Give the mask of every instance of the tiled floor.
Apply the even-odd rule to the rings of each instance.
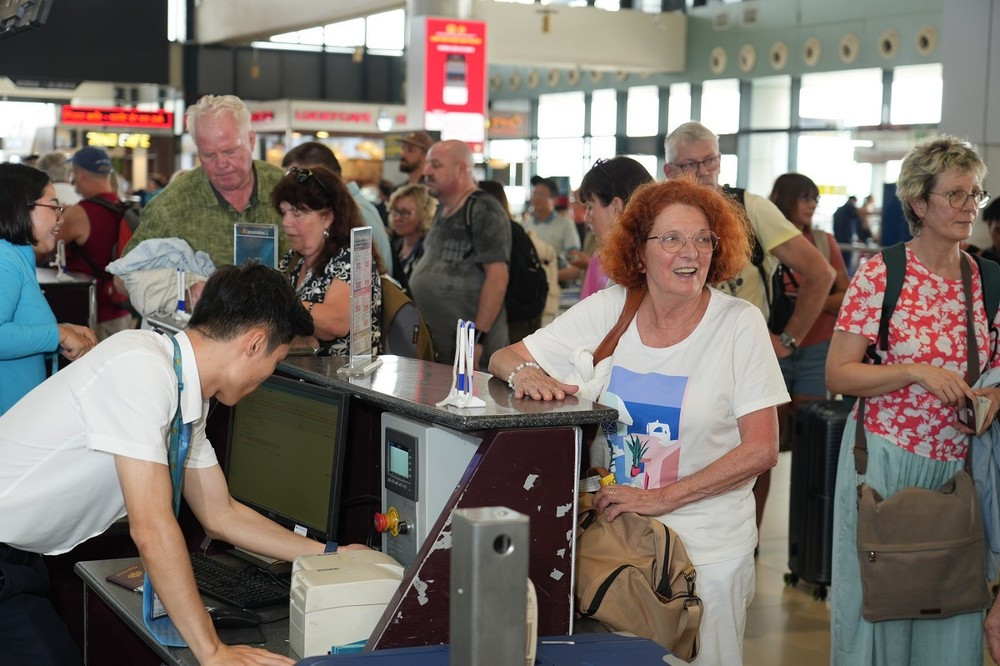
[[[748,613],[744,645],[744,661],[746,666],[810,666],[829,663],[829,615],[827,603],[813,598],[811,586],[801,582],[795,587],[786,586],[784,576],[787,572],[789,485],[791,462],[791,453],[780,453],[778,464],[772,473],[771,488],[761,529],[760,546],[756,572],[756,594]]]

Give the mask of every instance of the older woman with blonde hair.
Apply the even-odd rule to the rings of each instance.
[[[516,398],[558,400],[573,392],[618,408],[619,422],[606,427],[605,439],[592,454],[592,463],[602,454],[618,484],[602,488],[595,496],[595,505],[609,521],[626,511],[655,517],[677,531],[698,571],[697,590],[706,610],[700,629],[702,650],[695,664],[741,664],[746,611],[754,593],[754,549],[757,537],[751,488],[756,477],[777,462],[777,405],[789,401],[761,312],[748,302],[727,295],[708,286],[736,276],[751,257],[746,217],[729,199],[713,189],[683,178],[639,187],[609,230],[600,251],[603,269],[615,283],[574,306],[548,326],[493,355],[489,370],[508,383]],[[628,324],[610,356],[593,366],[593,352],[620,319]]]
[[[437,200],[432,197],[427,187],[421,184],[411,184],[400,187],[390,197],[388,204],[390,229],[393,234],[391,244],[394,255],[393,277],[408,292],[409,277],[414,267],[423,254],[423,241],[431,226],[437,206]]]
[[[906,487],[938,489],[963,468],[969,441],[969,429],[958,423],[958,410],[979,394],[992,399],[986,422],[991,424],[1000,405],[1000,388],[971,389],[968,383],[967,300],[963,283],[963,263],[970,274],[973,333],[981,366],[970,375],[1000,365],[993,348],[983,300],[983,289],[977,264],[960,246],[969,239],[979,210],[990,198],[981,186],[987,167],[970,144],[950,136],[934,136],[916,145],[903,159],[895,190],[914,239],[905,244],[905,270],[896,304],[888,323],[888,349],[875,348],[879,363],[865,363],[866,352],[879,336],[883,301],[887,286],[887,267],[881,252],[864,263],[851,280],[835,326],[826,364],[827,384],[831,391],[865,398],[864,423],[857,423],[857,407],[845,426],[838,465],[834,510],[831,609],[831,665],[858,666],[881,664],[982,664],[983,651],[982,611],[935,617],[870,622],[862,618],[863,597],[857,546],[858,482],[853,451],[857,427],[863,427],[869,455],[864,481],[887,500]],[[1000,660],[1000,608],[995,605],[986,622],[992,659]]]

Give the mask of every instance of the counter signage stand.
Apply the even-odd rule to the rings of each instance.
[[[351,230],[351,292],[350,296],[351,320],[349,340],[350,362],[337,370],[339,375],[352,377],[367,376],[380,366],[382,361],[373,354],[371,307],[373,287],[372,280],[372,231],[370,227],[359,227]]]

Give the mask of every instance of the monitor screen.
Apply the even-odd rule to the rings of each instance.
[[[320,540],[335,540],[349,396],[344,393],[273,375],[232,409],[226,467],[229,490],[233,497],[286,527]]]

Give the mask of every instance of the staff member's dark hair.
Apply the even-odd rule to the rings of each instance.
[[[207,281],[193,313],[189,325],[210,339],[221,341],[234,339],[253,327],[262,326],[268,330],[268,352],[273,351],[278,345],[290,343],[295,336],[311,336],[315,330],[311,316],[301,303],[290,283],[281,273],[256,262],[250,262],[241,266],[223,266],[216,270]]]

